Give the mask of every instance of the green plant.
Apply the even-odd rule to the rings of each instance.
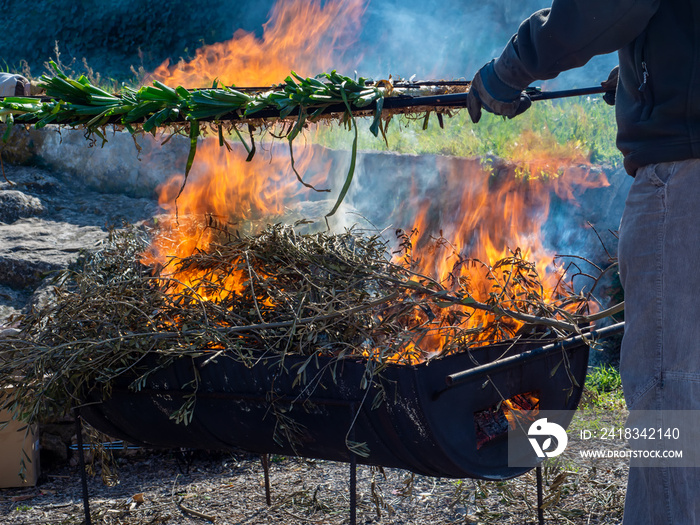
[[[394,117],[386,132],[386,141],[378,139],[368,132],[368,125],[360,126],[358,149],[389,151],[407,154],[437,154],[470,157],[487,157],[494,156],[518,162],[525,156],[542,155],[564,160],[568,157],[593,163],[618,167],[623,159],[615,146],[615,130],[614,111],[598,97],[575,99],[536,102],[527,112],[515,119],[508,120],[486,113],[477,125],[472,124],[466,111],[461,111],[444,120],[442,127],[437,118],[428,118],[427,127],[425,118]],[[318,126],[313,135],[313,141],[334,149],[347,149],[347,134],[337,126]]]
[[[610,365],[603,365],[596,368],[587,375],[586,384],[590,389],[600,393],[605,393],[618,391],[621,387],[621,377],[619,371]]]
[[[618,370],[609,365],[603,365],[594,369],[587,375],[584,387],[584,400],[582,405],[586,407],[614,409],[624,409],[625,403],[622,388],[621,376]]]
[[[106,143],[104,128],[109,123],[125,127],[132,135],[141,132],[156,134],[156,128],[176,126],[176,131],[186,132],[190,139],[190,149],[185,170],[183,188],[193,163],[200,134],[203,130],[199,121],[213,121],[221,146],[228,145],[224,138],[222,119],[229,124],[229,132],[234,131],[248,152],[247,161],[251,160],[255,153],[253,126],[249,126],[250,147],[241,135],[230,115],[236,114],[241,118],[257,118],[261,110],[270,109],[279,113],[280,120],[289,117],[294,110],[298,113],[285,136],[289,144],[291,167],[301,183],[308,187],[295,167],[293,152],[293,141],[305,128],[306,123],[321,119],[328,108],[339,105],[345,109],[340,121],[349,130],[354,130],[352,159],[342,188],[333,207],[326,216],[332,216],[341,204],[353,179],[358,137],[358,129],[353,111],[375,104],[370,132],[377,137],[382,132],[382,111],[386,88],[367,83],[367,79],[361,77],[357,80],[338,74],[335,70],[312,77],[304,78],[293,72],[280,84],[263,93],[249,94],[214,83],[211,89],[188,90],[181,85],[173,88],[155,80],[152,86],[144,86],[136,90],[125,86],[119,94],[113,94],[95,85],[100,76],[90,78],[84,75],[74,79],[65,74],[60,66],[60,52],[56,49],[57,61],[48,61],[54,75],[42,75],[41,82],[50,100],[28,97],[6,97],[0,101],[0,121],[8,125],[3,140],[7,139],[14,123],[32,124],[38,129],[50,124],[84,128],[88,139],[95,135]]]

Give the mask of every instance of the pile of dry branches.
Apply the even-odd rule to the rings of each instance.
[[[20,419],[34,421],[48,412],[62,412],[81,399],[88,388],[104,388],[108,394],[110,381],[129,370],[143,374],[134,385],[135,389],[152,370],[143,367],[144,357],[156,355],[158,366],[166,366],[176,359],[223,353],[251,362],[263,355],[292,353],[369,359],[375,370],[392,363],[408,365],[512,337],[540,337],[543,331],[569,335],[588,304],[586,297],[563,291],[548,300],[533,265],[516,253],[491,265],[456,257],[452,276],[445,283],[416,272],[411,261],[416,257],[409,233],[398,231],[399,252],[393,252],[383,237],[356,233],[300,233],[296,227],[275,225],[248,236],[217,228],[217,242],[183,259],[172,259],[165,266],[155,268],[141,263],[154,233],[143,227],[113,232],[103,248],[84,257],[77,267],[60,275],[55,284],[55,300],[43,310],[31,312],[21,320],[22,331],[16,338],[3,340],[0,352],[0,386],[15,384],[15,391],[6,404]],[[478,266],[487,274],[491,288],[484,297],[476,296],[464,267]],[[489,314],[476,324],[475,312]]]

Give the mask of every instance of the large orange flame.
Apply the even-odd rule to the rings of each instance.
[[[513,310],[527,310],[527,301],[533,290],[515,283],[515,265],[505,264],[495,267],[495,263],[512,257],[533,262],[532,274],[544,284],[539,298],[550,303],[561,289],[562,267],[554,265],[555,253],[545,245],[542,230],[547,221],[552,195],[575,204],[575,198],[588,189],[605,186],[609,184],[603,173],[593,169],[578,149],[572,148],[566,155],[564,149],[556,146],[553,154],[550,146],[531,143],[522,152],[522,157],[506,164],[484,168],[473,162],[460,163],[448,158],[438,159],[437,176],[441,181],[441,194],[409,199],[416,209],[410,223],[416,231],[411,240],[410,263],[418,274],[429,276],[451,292],[464,291],[481,303],[488,303],[494,293],[499,294],[498,306]],[[452,333],[448,328],[422,340],[420,349],[408,348],[401,358],[412,362],[442,351]],[[486,311],[453,307],[452,311],[461,309],[470,315],[468,327],[491,327],[496,316]],[[506,336],[516,331],[523,323],[512,321],[499,335]],[[485,329],[475,340],[492,340],[497,335]],[[416,320],[416,325],[427,320],[422,318]]]
[[[524,259],[537,261],[536,270],[541,277],[552,276],[546,284],[545,299],[556,288],[559,275],[550,271],[554,254],[543,245],[541,231],[546,218],[552,191],[563,199],[572,199],[580,189],[608,184],[604,176],[589,170],[587,161],[575,145],[559,146],[541,144],[534,134],[525,134],[513,148],[511,169],[489,171],[473,166],[466,172],[453,169],[454,162],[438,160],[438,172],[443,181],[444,192],[415,205],[414,214],[396,226],[419,232],[412,240],[412,263],[417,271],[438,281],[448,288],[463,287],[478,300],[486,302],[494,291],[493,283],[509,279],[507,268],[495,269],[490,265],[520,249]],[[227,84],[263,86],[281,82],[291,69],[309,75],[333,68],[352,67],[356,64],[341,60],[343,49],[359,33],[359,22],[366,6],[362,0],[330,0],[326,2],[295,0],[277,3],[260,39],[249,33],[238,32],[231,41],[199,49],[192,61],[171,67],[166,61],[152,75],[168,84],[200,88],[217,78]],[[249,163],[244,162],[242,155],[228,152],[215,141],[207,139],[200,145],[190,179],[174,205],[182,184],[182,176],[176,176],[163,187],[160,202],[171,214],[160,236],[145,256],[147,263],[165,265],[170,257],[185,258],[196,249],[207,250],[211,237],[200,229],[181,227],[186,217],[207,214],[219,221],[273,218],[278,221],[284,214],[286,205],[302,190],[290,168],[287,149],[260,153]],[[446,336],[438,334],[431,340],[409,345],[404,353],[413,361],[440,350]],[[313,159],[309,152],[300,147],[297,156],[297,168],[301,174]],[[236,293],[247,276],[233,272],[227,293]],[[470,319],[474,327],[488,324],[493,316],[477,313]],[[200,276],[179,274],[177,278],[183,287],[192,285]],[[436,237],[450,242],[434,242]]]
[[[172,259],[179,260],[188,257],[197,250],[206,251],[220,230],[216,225],[238,229],[256,222],[281,220],[286,214],[285,204],[300,194],[308,193],[298,182],[291,169],[288,149],[283,147],[284,152],[266,154],[262,151],[247,163],[243,155],[228,151],[215,140],[207,139],[198,148],[197,159],[183,189],[184,175],[176,175],[160,188],[159,203],[167,214],[161,219],[158,233],[149,249],[143,256],[143,262],[152,266],[166,266]],[[177,278],[182,284],[170,288],[174,293],[191,286],[201,277],[201,272],[178,272]],[[297,148],[296,159],[297,169],[304,172],[314,158],[311,149]],[[242,271],[230,275],[224,288],[229,291],[236,291],[247,278]],[[316,170],[321,176],[325,172],[322,167]],[[205,219],[208,226],[216,226],[212,228],[203,228]],[[207,299],[217,299],[222,297],[214,296]],[[310,183],[316,183],[315,179],[311,178]]]
[[[292,69],[305,76],[333,68],[354,67],[360,57],[354,56],[350,62],[340,61],[345,49],[354,41],[366,6],[364,0],[292,0],[276,3],[264,28],[262,39],[240,30],[229,41],[200,48],[190,62],[181,61],[172,67],[167,60],[150,76],[167,84],[193,88],[209,86],[216,79],[228,85],[249,86],[266,86],[282,82]],[[193,171],[182,193],[177,198],[184,177],[176,175],[161,188],[159,202],[172,216],[162,224],[162,232],[144,258],[147,263],[165,265],[170,259],[188,257],[195,249],[206,250],[214,233],[211,229],[203,233],[197,227],[187,227],[186,217],[207,214],[221,221],[251,219],[282,214],[284,202],[301,189],[289,165],[289,152],[268,155],[260,150],[250,163],[244,162],[240,155],[225,152],[214,139],[204,139],[198,149]],[[297,170],[303,173],[312,156],[301,148],[297,159]],[[177,275],[182,284],[177,290],[197,280],[197,275]],[[231,289],[235,290],[239,284],[231,282]]]
[[[151,77],[170,85],[181,85],[189,88],[208,87],[216,78],[226,85],[249,86],[268,86],[282,82],[292,69],[304,76],[316,74],[330,69],[339,69],[343,66],[353,67],[360,58],[356,56],[348,60],[341,60],[346,48],[355,41],[365,7],[364,0],[332,0],[322,4],[320,0],[292,0],[276,2],[261,38],[257,38],[254,34],[239,30],[231,40],[200,48],[190,62],[181,61],[173,67],[166,61],[154,71]]]

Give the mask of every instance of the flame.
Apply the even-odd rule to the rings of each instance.
[[[342,59],[345,50],[355,41],[366,6],[364,0],[333,0],[323,3],[319,0],[278,1],[272,9],[269,20],[263,25],[263,34],[261,38],[242,30],[237,31],[231,40],[203,47],[197,50],[193,59],[188,62],[182,60],[172,68],[168,59],[152,73],[151,80],[159,80],[169,85],[181,85],[188,88],[208,87],[216,79],[227,85],[250,86],[269,86],[280,82],[293,70],[304,76],[313,75],[323,71],[358,64],[360,56],[353,56],[349,61]]]
[[[451,291],[463,289],[480,302],[487,302],[494,292],[494,284],[510,279],[509,267],[493,268],[493,263],[515,254],[537,263],[533,270],[545,280],[544,300],[553,298],[561,275],[550,270],[554,254],[542,242],[541,229],[546,220],[552,191],[562,199],[573,199],[577,191],[607,184],[604,176],[591,170],[578,144],[559,146],[553,141],[544,144],[535,133],[525,133],[512,148],[510,167],[494,166],[491,172],[475,165],[463,170],[447,169],[453,163],[438,161],[438,175],[443,182],[443,194],[420,199],[420,188],[415,188],[413,205],[400,207],[412,216],[392,222],[417,233],[411,237],[410,263],[417,273],[430,276]],[[343,60],[344,49],[355,40],[366,5],[363,0],[330,0],[326,2],[297,0],[276,3],[261,38],[239,30],[230,41],[201,48],[190,62],[163,63],[151,76],[167,84],[200,87],[211,84],[214,79],[240,86],[267,86],[281,81],[292,69],[305,76],[329,69],[354,67],[360,57]],[[265,220],[270,223],[282,218],[287,203],[308,196],[291,171],[288,150],[260,152],[248,163],[239,152],[230,153],[209,138],[199,145],[195,164],[181,195],[182,175],[175,175],[161,190],[159,202],[171,214],[161,221],[161,232],[143,258],[146,264],[163,267],[171,260],[185,258],[197,250],[205,252],[216,234],[216,228],[203,229],[195,222],[206,214],[210,221],[224,223],[233,220]],[[244,270],[230,270],[223,291],[211,293],[201,285],[204,275],[194,272],[160,273],[177,281],[175,292],[195,286],[203,299],[218,300],[241,291],[248,277]],[[448,330],[407,344],[391,361],[414,363],[441,351],[450,336]],[[299,173],[317,161],[309,148],[299,148],[295,156]],[[494,321],[493,314],[469,311],[471,327],[483,327]],[[514,321],[503,329],[513,332],[520,326]],[[516,308],[515,297],[508,299]],[[444,323],[449,324],[449,310]]]
[[[306,76],[332,68],[353,67],[361,57],[354,55],[351,62],[341,60],[346,48],[353,43],[366,6],[364,0],[333,0],[322,3],[318,0],[277,1],[264,27],[262,38],[239,29],[231,40],[200,48],[190,62],[181,61],[172,67],[167,60],[151,74],[150,80],[159,80],[167,84],[194,88],[207,86],[217,79],[225,84],[244,86],[268,86],[282,81],[292,69]],[[162,221],[161,232],[143,258],[145,264],[164,266],[170,261],[187,257],[197,250],[205,251],[217,233],[215,229],[202,230],[193,224],[187,224],[187,217],[201,217],[204,213],[219,221],[257,219],[282,214],[285,201],[300,193],[300,186],[289,165],[289,152],[269,155],[259,151],[250,163],[244,162],[236,152],[229,154],[212,139],[205,139],[198,148],[196,162],[182,193],[178,197],[184,177],[176,174],[159,191],[159,204],[171,215]],[[177,279],[181,284],[174,287],[175,293],[200,281],[201,273],[178,272]],[[231,274],[226,284],[227,294],[239,290],[245,278],[241,271]],[[295,156],[298,171],[303,174],[313,155],[302,148]],[[209,298],[204,290],[199,292]],[[223,299],[219,294],[214,298]]]
[[[186,288],[197,287],[204,277],[204,271],[176,271],[167,267],[169,263],[183,259],[198,251],[205,252],[220,233],[219,225],[231,225],[231,220],[244,227],[258,221],[274,222],[274,218],[285,215],[285,203],[308,193],[299,183],[291,169],[288,149],[268,156],[262,153],[247,163],[243,155],[228,152],[214,139],[205,139],[198,148],[198,157],[184,186],[184,175],[175,175],[159,188],[159,204],[166,214],[160,219],[158,232],[149,248],[142,256],[142,263],[155,267],[166,267],[161,275],[178,280],[171,288],[172,293],[182,292]],[[239,293],[248,277],[244,270],[231,272],[221,286],[222,290],[211,296],[205,288],[198,287],[197,293],[204,299],[221,300],[229,293]],[[295,161],[298,169],[305,172],[314,159],[313,151],[309,148],[295,148]],[[329,167],[322,165],[318,172],[322,177]],[[312,177],[310,183],[318,183]]]
[[[412,199],[417,210],[413,221],[409,252],[400,254],[418,274],[430,276],[451,292],[464,291],[480,303],[488,303],[495,292],[499,294],[499,305],[510,310],[526,310],[526,296],[534,292],[526,285],[514,284],[516,265],[509,264],[493,267],[497,261],[517,260],[534,262],[529,273],[536,274],[544,286],[540,293],[542,302],[552,302],[562,290],[562,267],[554,265],[555,253],[544,244],[541,231],[547,220],[552,194],[575,203],[575,196],[590,188],[603,187],[609,184],[604,174],[591,168],[590,164],[577,149],[572,154],[559,147],[553,155],[547,148],[524,139],[520,157],[511,164],[493,167],[490,171],[468,164],[466,172],[455,168],[454,161],[437,167],[445,189],[444,195]],[[468,327],[483,328],[475,339],[486,343],[512,336],[524,323],[510,319],[495,324],[496,315],[483,310],[473,310],[455,306],[437,313],[444,318],[440,321],[449,326],[449,313],[459,310],[470,315]],[[412,363],[419,362],[428,356],[442,353],[452,334],[448,328],[422,340],[418,352],[415,347],[395,359]],[[422,315],[416,325],[427,321]],[[510,293],[502,292],[510,288]]]
[[[495,405],[484,410],[474,413],[474,418],[477,446],[477,450],[510,430],[514,430],[517,425],[524,425],[535,420],[539,415],[539,409],[540,391],[533,391],[514,395],[508,399],[503,400]]]
[[[552,263],[555,254],[544,244],[541,231],[547,219],[552,194],[572,198],[589,188],[607,185],[603,174],[587,167],[583,158],[548,157],[545,151],[527,151],[540,165],[556,166],[554,173],[541,173],[538,177],[527,176],[521,164],[496,165],[490,171],[472,161],[438,160],[438,176],[444,189],[440,196],[420,197],[420,188],[414,188],[414,196],[397,210],[396,223],[408,224],[411,248],[398,263],[409,264],[414,271],[438,281],[450,292],[465,291],[479,302],[488,303],[497,286],[513,279],[514,266],[506,264],[494,268],[493,263],[512,257],[534,262],[532,269],[544,286],[536,291],[544,302],[554,300],[560,285],[561,273]],[[195,163],[189,179],[177,201],[177,216],[174,199],[182,185],[182,176],[175,177],[162,188],[160,204],[171,213],[162,221],[161,234],[144,257],[145,263],[164,266],[172,258],[186,258],[196,250],[205,252],[217,233],[216,228],[183,227],[186,218],[208,216],[219,222],[235,220],[275,222],[285,220],[286,204],[309,197],[292,173],[286,145],[246,162],[243,155],[230,154],[214,140],[206,140],[198,150],[203,161]],[[407,343],[393,356],[378,355],[376,349],[364,349],[364,355],[390,362],[415,364],[444,351],[451,341],[451,313],[458,310],[469,315],[469,321],[461,326],[477,329],[476,340],[486,343],[512,336],[523,323],[501,319],[496,324],[494,314],[455,306],[434,312],[439,319],[433,324],[444,327]],[[230,270],[223,285],[213,294],[200,284],[207,281],[205,272],[160,273],[177,281],[175,292],[194,287],[203,299],[222,301],[229,294],[240,293],[249,279],[244,260]],[[314,148],[298,147],[295,156],[300,172],[316,171],[319,178],[325,177],[331,161],[314,153]],[[511,309],[526,309],[518,294],[529,294],[533,290],[515,286],[509,296],[500,297],[499,305]],[[409,325],[418,326],[427,320],[418,309],[415,318],[407,321]],[[319,180],[309,179],[318,186]]]

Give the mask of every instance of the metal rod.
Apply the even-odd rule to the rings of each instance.
[[[357,474],[357,460],[355,454],[351,452],[350,469],[350,525],[356,525],[356,512],[357,496],[356,492]]]
[[[395,110],[406,109],[408,113],[410,108],[430,107],[461,108],[465,107],[468,94],[467,92],[415,97],[409,95],[386,97],[383,102],[383,109],[388,110]],[[607,90],[599,86],[594,87],[559,91],[545,92],[530,89],[528,93],[532,101],[545,100],[602,93]],[[257,112],[250,117],[251,119],[270,118],[279,118],[279,111],[274,109],[265,109]],[[322,113],[324,115],[345,113],[347,108],[344,104],[333,104],[325,108]],[[235,112],[218,117],[220,120],[243,121],[248,119]],[[373,113],[376,108],[376,101],[362,108],[352,108],[357,111]],[[298,115],[298,108],[294,108],[288,116]],[[213,116],[211,119],[200,119],[203,120],[213,120]]]
[[[603,94],[610,90],[600,86],[594,86],[592,87],[555,91],[539,91],[538,89],[530,90],[526,90],[526,92],[532,101],[543,100],[548,100],[562,98],[599,94]]]
[[[538,521],[539,525],[544,525],[543,493],[543,483],[542,468],[540,464],[536,468],[537,495],[537,507]]]
[[[391,109],[395,109],[409,107],[431,106],[436,107],[463,107],[466,103],[468,93],[453,93],[448,94],[418,97],[389,97],[384,99],[384,108]],[[606,89],[601,86],[592,86],[594,87],[556,91],[541,91],[537,88],[525,90],[532,101],[546,100],[605,93]]]
[[[385,97],[383,103],[383,108],[387,110],[406,110],[405,113],[410,113],[412,108],[423,108],[427,107],[442,108],[465,108],[468,92],[438,95],[414,97],[407,95]],[[600,86],[593,87],[549,92],[545,91],[540,91],[536,88],[528,88],[526,92],[532,101],[545,100],[605,93],[606,89]],[[199,119],[201,121],[224,121],[243,122],[254,120],[272,118],[280,118],[280,110],[270,108],[259,111],[249,117],[241,116],[237,111],[218,116]],[[344,114],[348,108],[342,103],[326,106],[322,112],[323,115]],[[372,114],[376,108],[376,101],[364,107],[360,108],[353,107],[353,111],[361,112],[363,114]],[[122,117],[118,115],[109,119],[108,123],[119,124]],[[288,116],[293,117],[298,115],[299,108],[294,108]],[[29,97],[33,98],[40,98],[44,102],[52,99],[48,97]],[[185,120],[174,120],[167,123],[176,124]]]
[[[264,474],[265,494],[267,506],[271,506],[271,492],[270,488],[269,467],[269,454],[261,454],[261,460],[263,468]]]
[[[393,88],[416,89],[420,89],[426,87],[436,86],[443,87],[469,87],[472,82],[468,80],[454,80],[450,81],[442,80],[423,80],[419,81],[399,80],[392,83]],[[276,89],[280,89],[279,85],[272,85],[268,86],[227,86],[241,92],[264,92]],[[368,80],[366,83],[367,86],[373,86],[383,81],[378,81]],[[211,89],[210,88],[186,88],[190,91],[195,91],[199,89]]]
[[[84,449],[82,439],[82,426],[79,408],[75,407],[75,423],[77,438],[79,465],[81,472],[82,495],[85,518],[85,525],[91,525],[91,521],[89,505],[89,498],[87,476],[85,466]]]
[[[602,94],[609,90],[602,86],[591,86],[591,87],[552,91],[543,91],[535,87],[524,90],[532,100],[545,100],[597,94]],[[444,105],[460,104],[462,100],[466,100],[467,92],[460,93],[415,97],[408,95],[389,97],[385,98],[385,108],[387,102],[402,99],[416,101],[418,106],[428,102],[430,98],[439,97]],[[395,88],[418,89],[427,86],[458,86],[467,87],[471,86],[471,81],[419,81],[415,82],[401,82],[393,84]],[[274,89],[274,87],[235,87],[239,91],[264,91]],[[44,95],[33,95],[22,98],[38,99],[42,102],[50,102],[58,98]],[[342,103],[338,107],[345,108]],[[367,85],[374,85],[371,81]],[[188,91],[195,91],[198,89],[191,89]]]
[[[561,98],[605,93],[608,89],[601,86],[592,86],[592,87],[546,92],[539,91],[539,88],[528,88],[525,90],[530,96],[532,100],[546,100],[556,98]],[[461,87],[466,88],[470,87],[472,82],[467,80],[457,81],[431,80],[425,80],[423,81],[397,81],[392,84],[393,88],[412,89],[419,89],[432,86],[443,87]],[[259,92],[273,90],[276,86],[261,87],[234,87],[237,91],[251,92]],[[372,86],[378,82],[369,81],[365,85]]]
[[[476,377],[513,367],[535,359],[543,358],[561,351],[585,346],[590,339],[603,339],[624,331],[624,321],[607,327],[592,331],[586,334],[577,336],[531,350],[525,352],[466,370],[448,375],[445,378],[448,388],[462,384]]]

